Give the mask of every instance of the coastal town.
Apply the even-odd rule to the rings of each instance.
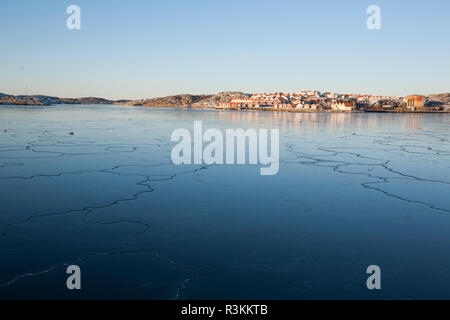
[[[318,90],[301,90],[293,93],[280,92],[252,94],[234,91],[222,92],[217,94],[203,95],[182,94],[164,97],[134,100],[112,100],[94,97],[70,98],[62,98],[44,95],[10,95],[0,93],[0,105],[19,105],[40,106],[66,104],[110,104],[134,106],[161,107],[223,109],[238,110],[242,109],[251,110],[303,112],[397,112],[446,113],[450,112],[450,93],[433,94],[429,95],[410,95],[405,97],[385,96],[380,96],[368,94],[350,94],[316,91]]]
[[[347,112],[357,111],[376,112],[429,112],[450,111],[449,94],[436,95],[434,96],[412,95],[405,97],[383,96],[378,96],[367,94],[343,94],[328,92],[322,92],[314,90],[304,90],[292,93],[285,93],[281,92],[252,94],[248,97],[233,98],[230,102],[216,102],[215,107],[219,109],[257,109],[282,110],[314,111]]]

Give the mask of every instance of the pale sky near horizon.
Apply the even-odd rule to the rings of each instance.
[[[182,93],[202,94],[233,90],[253,93],[268,91],[294,91],[305,89],[351,93],[365,93],[402,96],[415,93],[420,94],[450,92],[450,18],[450,0],[413,1],[397,0],[318,0],[314,1],[192,0],[131,1],[117,0],[43,0],[39,1],[0,0],[0,93],[17,94],[41,94],[65,97],[95,96],[116,99],[140,99]],[[81,30],[67,30],[66,25],[66,7],[76,3],[81,9]],[[381,30],[367,30],[367,7],[374,4],[381,8]]]

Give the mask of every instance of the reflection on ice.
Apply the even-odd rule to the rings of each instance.
[[[355,298],[370,298],[375,294],[365,289],[366,267],[374,263],[382,266],[384,283],[388,284],[376,295],[380,298],[450,298],[446,283],[450,282],[450,198],[450,125],[450,119],[447,115],[419,114],[341,114],[161,109],[112,106],[58,106],[45,108],[1,107],[0,127],[8,129],[0,135],[0,258],[0,298],[71,298],[71,293],[65,287],[65,266],[76,262],[85,271],[87,284],[81,294],[85,298]],[[276,176],[259,176],[257,166],[174,166],[170,160],[170,134],[175,128],[191,127],[195,120],[202,120],[205,127],[228,128],[280,128],[280,170]]]

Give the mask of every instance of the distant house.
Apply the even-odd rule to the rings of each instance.
[[[417,108],[423,108],[425,104],[425,96],[421,95],[411,95],[406,98],[407,106],[408,109],[414,110]]]
[[[230,103],[231,107],[236,108],[247,108],[252,106],[253,104],[253,102],[251,98],[234,98],[236,99],[232,99]]]
[[[312,104],[308,103],[310,104],[305,103],[305,104],[300,103],[298,104],[294,107],[298,109],[311,110],[316,110],[318,109],[318,105],[316,104]]]
[[[348,102],[335,102],[331,104],[331,109],[334,111],[352,111],[355,107],[354,103]]]

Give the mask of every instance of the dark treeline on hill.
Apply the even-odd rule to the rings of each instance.
[[[440,94],[432,94],[427,97],[428,102],[430,106],[439,105],[449,105],[450,103],[450,93],[442,93]]]

